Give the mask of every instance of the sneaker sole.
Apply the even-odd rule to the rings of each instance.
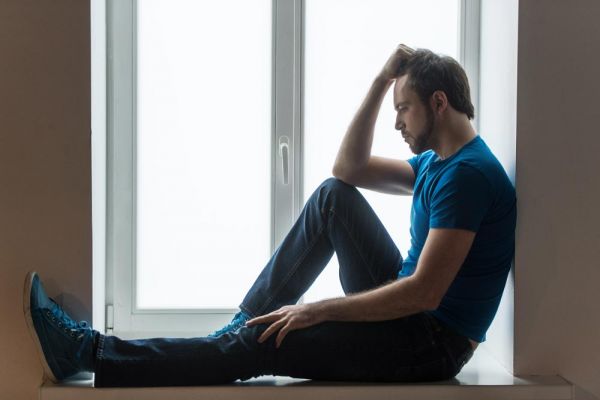
[[[36,345],[36,348],[44,370],[44,376],[51,380],[54,384],[59,382],[54,375],[47,362],[31,316],[30,301],[30,297],[33,279],[38,274],[34,271],[30,271],[27,275],[25,281],[23,295],[23,310],[26,322],[29,329],[29,333]]]

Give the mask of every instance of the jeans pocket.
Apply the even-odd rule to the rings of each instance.
[[[456,332],[443,323],[438,320],[434,316],[424,313],[424,322],[426,329],[431,336],[432,344],[439,347],[445,359],[445,379],[449,379],[457,375],[468,361],[472,358],[474,351],[468,338]]]
[[[424,328],[424,338],[426,342],[426,346],[434,346],[438,344],[439,338],[439,334],[441,330],[440,326],[435,319],[435,318],[427,313],[422,313],[422,321]]]

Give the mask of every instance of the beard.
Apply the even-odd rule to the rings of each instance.
[[[425,126],[414,139],[414,144],[409,146],[411,150],[414,154],[419,154],[423,152],[432,148],[431,143],[433,133],[434,119],[433,112],[430,107],[426,107],[426,122]]]

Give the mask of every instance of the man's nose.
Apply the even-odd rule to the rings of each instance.
[[[398,130],[403,130],[405,127],[404,123],[401,118],[400,115],[400,113],[397,113],[396,118],[395,129]]]

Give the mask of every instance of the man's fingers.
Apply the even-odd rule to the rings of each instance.
[[[256,317],[249,320],[245,323],[248,327],[259,324],[265,322],[265,317],[267,316],[259,316],[261,317]]]
[[[414,53],[415,50],[408,46],[404,44],[399,44],[397,49],[400,49],[410,54]]]
[[[283,340],[289,331],[292,330],[289,323],[282,328],[280,330],[277,336],[276,341],[276,348],[279,348]]]
[[[380,77],[386,80],[391,81],[396,80],[401,72],[403,64],[404,66],[416,51],[403,43],[397,46],[388,59],[384,65],[380,74]]]
[[[275,342],[276,348],[279,348],[286,335],[291,331],[316,324],[315,319],[308,310],[307,305],[285,306],[278,310],[262,316],[251,319],[246,322],[246,326],[252,326],[265,323],[270,324],[258,339],[258,343],[263,343],[276,332],[279,331],[276,337]]]
[[[406,58],[412,56],[415,52],[415,50],[408,46],[403,44],[399,44],[396,50],[396,56],[402,58]]]
[[[263,333],[259,338],[257,342],[262,343],[265,341],[275,332],[283,326],[286,322],[286,321],[282,319],[275,322],[270,325]]]
[[[271,322],[276,320],[281,316],[278,314],[270,313],[262,316],[256,317],[247,321],[246,322],[246,326],[250,326]]]

